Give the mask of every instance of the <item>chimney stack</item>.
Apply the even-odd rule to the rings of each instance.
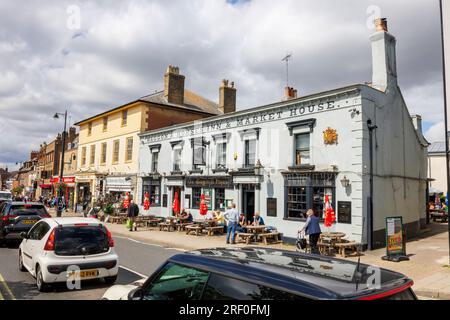
[[[297,98],[297,90],[292,87],[285,87],[285,100],[289,100]]]
[[[169,65],[166,72],[164,76],[164,95],[168,102],[169,103],[183,105],[184,103],[184,94],[185,76],[179,74],[179,68]]]
[[[229,84],[229,80],[223,79],[219,91],[219,109],[225,114],[231,113],[236,111],[236,88],[234,88],[234,82],[231,82],[231,87]]]
[[[413,124],[415,128],[418,132],[422,133],[422,119],[420,115],[415,115],[411,116]]]
[[[372,87],[384,92],[385,92],[388,87],[393,86],[397,86],[396,49],[396,38],[388,32],[387,21],[385,18],[379,18],[374,21],[376,29],[375,33],[370,38],[372,45],[372,66],[373,70],[372,79]]]

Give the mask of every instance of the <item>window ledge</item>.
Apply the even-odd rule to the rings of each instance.
[[[306,222],[306,218],[288,218],[284,217],[283,220],[287,221],[300,222]]]
[[[313,171],[315,169],[315,165],[297,165],[295,166],[291,166],[287,168],[291,171]]]
[[[169,174],[174,175],[182,175],[182,171],[171,171],[171,173]]]
[[[216,169],[212,169],[212,172],[215,173],[228,173],[229,169],[227,168],[218,168]]]
[[[194,170],[190,170],[189,173],[190,174],[203,174],[203,170],[201,169],[192,169]]]

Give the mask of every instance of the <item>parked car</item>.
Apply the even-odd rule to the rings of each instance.
[[[9,201],[11,202],[5,202],[0,205],[0,241],[11,240],[21,240],[20,233],[23,232],[28,232],[36,222],[44,218],[51,217],[42,203],[27,202],[29,203]]]
[[[0,191],[0,204],[4,203],[2,202],[11,201],[12,199],[12,195],[10,191]]]
[[[413,300],[417,299],[411,288],[413,281],[402,274],[383,269],[378,269],[379,273],[371,266],[350,261],[286,250],[254,248],[219,248],[194,251],[173,256],[141,285],[114,286],[107,290],[102,299],[109,300],[273,300],[344,299],[369,300],[381,299],[398,300]],[[371,280],[379,279],[378,283]]]
[[[50,218],[39,221],[28,233],[22,233],[23,240],[19,248],[19,270],[28,271],[36,278],[36,284],[39,291],[44,292],[50,289],[52,283],[65,282],[71,279],[85,280],[103,278],[106,283],[112,284],[116,281],[119,267],[118,257],[114,249],[114,241],[109,230],[97,220],[89,218]]]

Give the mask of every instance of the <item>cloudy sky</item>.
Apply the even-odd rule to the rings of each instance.
[[[238,109],[280,101],[286,81],[285,66],[281,60],[288,52],[293,54],[290,71],[290,83],[303,95],[342,86],[371,80],[370,21],[376,16],[388,17],[389,31],[397,37],[397,49],[399,82],[411,113],[423,115],[425,136],[431,141],[444,140],[439,11],[438,1],[420,0],[372,1],[358,0],[277,0],[166,0],[50,1],[24,1],[0,0],[0,166],[26,160],[31,149],[36,149],[44,141],[51,141],[62,128],[62,120],[52,120],[53,113],[68,109],[72,123],[163,88],[163,75],[168,64],[177,65],[186,77],[186,87],[214,101],[218,101],[218,89],[221,79],[226,78],[235,81],[238,92]]]

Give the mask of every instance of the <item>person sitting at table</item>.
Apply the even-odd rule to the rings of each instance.
[[[221,227],[225,227],[225,219],[223,213],[219,210],[215,211],[214,212],[214,220],[216,221],[216,225]]]
[[[182,214],[181,215],[181,219],[185,222],[191,222],[193,221],[193,217],[191,213],[189,211],[183,210]]]
[[[239,217],[239,223],[236,230],[238,231],[236,232],[246,232],[246,227],[247,223],[245,215],[242,212]]]
[[[253,218],[252,226],[253,224],[255,226],[259,225],[264,226],[265,224],[265,223],[262,217],[261,217],[259,212],[256,212]]]
[[[319,217],[316,214],[311,208],[307,212],[307,217],[308,217],[304,226],[300,231],[301,233],[305,231],[306,231],[306,235],[309,235],[309,242],[311,249],[311,253],[314,254],[320,254],[317,244],[320,237],[321,231],[319,223],[320,221]]]
[[[434,210],[435,208],[434,203],[435,202],[431,201],[429,203],[429,210]]]

